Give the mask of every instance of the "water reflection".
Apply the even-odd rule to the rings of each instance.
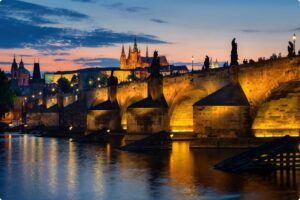
[[[300,176],[299,171],[278,171],[263,175],[243,174],[232,174],[212,169],[212,165],[229,156],[239,153],[241,150],[189,150],[189,144],[184,142],[173,143],[173,150],[168,152],[134,153],[118,152],[114,148],[118,142],[103,145],[81,144],[73,143],[67,140],[61,140],[46,138],[36,138],[28,135],[6,134],[0,136],[0,199],[39,199],[43,200],[52,199],[159,199],[267,199],[297,199],[300,195]]]

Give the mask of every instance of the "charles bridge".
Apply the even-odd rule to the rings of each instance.
[[[225,68],[213,69],[205,71],[196,71],[181,75],[162,77],[154,69],[147,81],[139,82],[132,82],[120,85],[113,75],[110,77],[108,87],[81,92],[78,96],[57,94],[57,97],[48,97],[39,103],[45,105],[44,109],[34,109],[27,113],[27,124],[32,127],[42,123],[48,127],[68,127],[71,123],[73,130],[80,129],[92,132],[106,128],[116,132],[122,130],[126,130],[127,134],[152,133],[163,131],[169,131],[175,133],[193,133],[201,137],[211,137],[232,138],[249,136],[253,135],[257,137],[276,137],[285,135],[300,136],[300,57],[292,57],[263,61],[251,64],[242,65]]]

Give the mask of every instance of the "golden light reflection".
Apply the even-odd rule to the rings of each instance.
[[[58,168],[57,161],[58,163],[57,150],[57,140],[55,139],[51,139],[49,147],[50,147],[49,152],[50,150],[49,159],[51,164],[52,165],[48,166],[49,174],[49,186],[51,190],[52,193],[56,191],[57,187],[57,172]]]
[[[194,169],[194,160],[189,148],[189,143],[187,142],[173,142],[172,147],[172,152],[170,158],[169,166],[170,170],[170,177],[172,178],[172,182],[177,185],[183,184],[186,186],[193,185],[195,180],[194,179],[194,173],[193,175]]]
[[[67,166],[68,174],[68,191],[73,194],[74,193],[75,193],[77,181],[77,167],[76,152],[76,147],[73,142],[69,142],[69,149],[68,154],[69,152],[68,159],[68,168]]]
[[[103,167],[103,159],[102,154],[101,152],[100,153],[101,149],[98,149],[98,153],[99,152],[99,154],[96,154],[96,159],[94,169],[94,174],[95,174],[94,178],[94,182],[93,187],[94,185],[94,189],[97,193],[101,194],[101,198],[104,193],[104,186],[103,171],[102,173]]]

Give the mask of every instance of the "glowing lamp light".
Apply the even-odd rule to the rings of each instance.
[[[101,80],[99,76],[97,79],[99,82]]]
[[[35,95],[32,95],[33,100],[35,97]]]
[[[89,85],[92,85],[93,83],[94,82],[90,80],[89,83]]]
[[[173,138],[174,136],[174,134],[170,134],[170,138]]]
[[[69,129],[69,131],[72,131],[73,127],[74,126],[70,126]]]
[[[23,126],[26,128],[29,126],[26,124]]]
[[[52,88],[51,91],[54,92],[55,90],[55,88]]]
[[[27,97],[25,97],[25,101],[27,101]]]
[[[295,40],[296,42],[297,37],[295,33],[292,38],[294,42]]]
[[[39,95],[42,95],[42,92],[39,92]]]
[[[72,87],[74,87],[74,84],[69,85]]]
[[[194,60],[194,56],[193,55],[191,59],[192,59],[193,62]]]
[[[107,129],[107,133],[110,133],[112,131],[109,129]]]
[[[78,90],[80,89],[76,89],[76,92],[80,91]]]

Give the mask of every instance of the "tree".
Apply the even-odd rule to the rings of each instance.
[[[71,85],[69,80],[63,77],[59,79],[58,82],[58,88],[64,93],[69,93],[71,90]]]
[[[232,45],[231,58],[231,63],[230,65],[232,66],[240,64],[238,62],[238,49],[237,51],[238,46],[236,42],[236,38],[235,37],[232,41]]]
[[[14,104],[15,98],[15,93],[14,95],[12,88],[11,90],[10,84],[4,72],[0,70],[0,117],[3,117],[5,113],[11,110]]]

